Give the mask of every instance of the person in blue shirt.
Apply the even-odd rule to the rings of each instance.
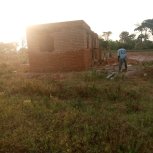
[[[121,72],[123,63],[125,66],[125,71],[127,71],[127,53],[125,48],[121,48],[119,49],[118,49],[117,53],[119,65],[119,72]]]

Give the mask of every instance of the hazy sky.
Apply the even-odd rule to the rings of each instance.
[[[153,4],[153,0],[0,0],[0,42],[5,41],[15,41],[21,39],[24,35],[25,30],[26,26],[39,23],[47,23],[64,21],[75,20],[84,20],[91,28],[94,31],[99,35],[106,31],[111,31],[112,33],[111,39],[115,40],[119,38],[119,34],[123,31],[127,31],[133,33],[134,28],[136,27],[135,24],[140,23],[144,20],[153,18],[153,10],[152,8]]]

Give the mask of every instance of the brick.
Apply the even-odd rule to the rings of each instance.
[[[29,52],[29,58],[30,70],[33,71],[37,72],[60,71],[78,71],[88,69],[92,64],[92,60],[94,60],[92,57],[92,53],[94,50],[94,58],[98,58],[99,59],[100,54],[98,54],[99,47],[97,34],[95,34],[85,22],[81,20],[82,21],[75,21],[58,23],[39,25],[34,26],[27,29],[27,40]],[[97,51],[92,49],[97,48]],[[93,45],[93,41],[95,41],[94,46]]]

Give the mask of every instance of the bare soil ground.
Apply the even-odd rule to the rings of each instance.
[[[148,61],[153,61],[153,52],[129,52],[128,54],[128,58],[132,60],[135,60],[139,62]]]
[[[136,77],[141,75],[143,75],[141,76],[146,75],[143,69],[143,63],[145,62],[149,62],[153,61],[153,52],[128,52],[128,61],[127,59],[128,67],[128,71],[124,74],[128,77]],[[98,67],[98,71],[100,69],[103,69],[107,71],[108,73],[109,74],[113,72],[118,72],[118,63],[116,54],[113,54],[111,58],[107,59],[107,61],[104,61],[104,62],[103,66]],[[124,64],[122,67],[124,73]]]

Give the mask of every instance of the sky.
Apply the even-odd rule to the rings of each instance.
[[[11,42],[20,41],[24,39],[26,27],[35,24],[59,22],[77,20],[84,20],[91,28],[95,32],[99,35],[102,35],[103,32],[111,31],[112,33],[109,39],[115,40],[119,40],[119,34],[123,31],[128,31],[130,34],[134,32],[134,28],[136,28],[136,24],[140,24],[143,20],[148,19],[152,19],[153,17],[152,0],[0,0],[0,42]]]

